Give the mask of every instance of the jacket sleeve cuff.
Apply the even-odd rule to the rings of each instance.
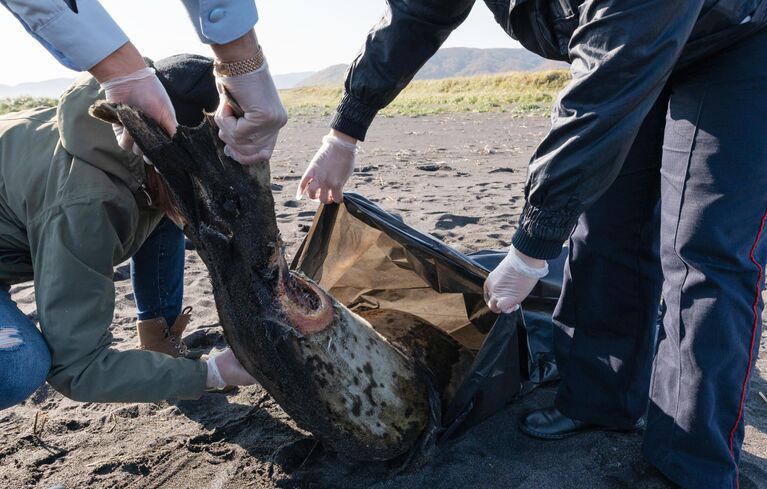
[[[341,132],[360,141],[364,141],[368,129],[379,109],[367,105],[347,93],[338,105],[336,114],[331,122],[331,128]]]
[[[512,239],[512,245],[521,252],[533,258],[547,260],[558,257],[561,253],[562,244],[569,238],[580,214],[574,212],[558,211],[549,211],[526,204],[519,221],[519,227]]]
[[[204,44],[226,44],[243,36],[255,26],[258,20],[257,8],[254,0],[183,0],[199,38]]]
[[[181,381],[174,397],[178,399],[191,400],[199,399],[205,392],[207,380],[207,366],[205,362],[200,360],[187,360],[187,370],[184,374],[186,378]]]
[[[520,228],[514,235],[512,239],[512,244],[517,250],[526,255],[536,259],[547,260],[558,257],[561,253],[563,242],[559,241],[549,241],[536,238],[532,236]]]
[[[65,66],[81,71],[88,70],[129,41],[129,39],[107,12],[96,0],[82,0],[77,2],[78,11],[63,9],[52,19],[34,32],[53,53]]]

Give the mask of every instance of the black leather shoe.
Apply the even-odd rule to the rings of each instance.
[[[520,430],[527,435],[535,438],[549,440],[557,440],[562,439],[582,433],[594,431],[606,431],[629,432],[636,431],[644,427],[644,420],[640,419],[631,429],[625,429],[592,424],[570,418],[561,413],[558,409],[552,407],[534,411],[522,418],[519,423]]]

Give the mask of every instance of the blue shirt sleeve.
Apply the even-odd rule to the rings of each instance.
[[[256,5],[254,0],[181,0],[187,10],[199,37],[202,42],[208,44],[226,44],[241,37],[254,27],[258,19]]]
[[[127,42],[128,38],[97,0],[4,0],[0,0],[1,4],[7,8],[21,22],[25,29],[65,66],[73,70],[82,71],[88,70]]]
[[[88,70],[130,40],[97,0],[0,0],[0,4],[7,8],[21,23],[27,31],[41,43],[63,65],[77,71]],[[206,44],[226,44],[246,34],[257,23],[258,15],[254,0],[182,0],[191,18],[200,39]]]

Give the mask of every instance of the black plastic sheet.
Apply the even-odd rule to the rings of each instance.
[[[550,263],[550,275],[539,284],[519,312],[498,316],[488,309],[483,300],[483,285],[487,275],[504,256],[504,252],[486,251],[468,257],[429,235],[419,232],[358,194],[347,193],[341,205],[321,206],[308,233],[291,266],[316,281],[349,308],[358,312],[379,309],[393,310],[417,316],[453,339],[472,355],[471,365],[442,411],[442,439],[451,438],[500,410],[520,394],[539,384],[558,379],[551,348],[553,325],[551,318],[560,291],[565,253],[558,260]]]
[[[562,252],[557,259],[549,261],[549,274],[538,283],[528,298],[522,303],[523,319],[522,337],[520,339],[524,344],[522,349],[526,354],[523,377],[532,384],[542,384],[558,380],[559,377],[552,348],[553,334],[553,323],[551,318],[560,294],[564,268],[568,253],[568,249],[564,247]],[[507,252],[489,251],[481,251],[469,256],[487,270],[493,270],[505,256]]]

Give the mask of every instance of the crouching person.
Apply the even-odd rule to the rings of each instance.
[[[120,149],[110,127],[88,115],[89,106],[105,96],[97,81],[88,75],[75,82],[61,98],[58,108],[36,109],[0,117],[0,365],[0,410],[22,402],[46,380],[58,391],[74,400],[96,402],[152,402],[171,398],[196,399],[208,388],[255,383],[229,350],[204,361],[187,358],[180,337],[189,316],[180,312],[183,287],[183,237],[171,220],[181,222],[171,194],[161,177],[142,158]],[[176,56],[156,63],[157,74],[169,94],[179,123],[192,126],[200,122],[204,110],[215,110],[218,100],[210,59],[194,56]],[[112,267],[132,257],[132,276],[138,311],[140,348],[124,351],[113,350],[109,328],[113,319],[115,296]],[[41,333],[10,298],[10,285],[33,279]]]

